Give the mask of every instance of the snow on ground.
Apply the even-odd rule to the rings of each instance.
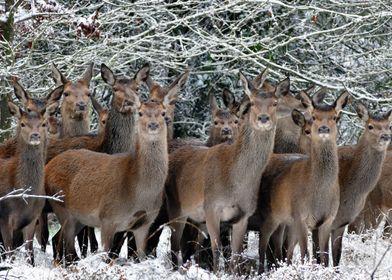
[[[374,275],[374,279],[392,279],[392,240],[385,240],[380,237],[380,230],[361,235],[350,234],[345,236],[342,264],[339,269],[327,268],[308,262],[301,264],[298,260],[298,252],[294,264],[290,266],[284,264],[276,270],[261,276],[253,274],[236,277],[224,272],[220,272],[216,275],[201,268],[194,264],[188,266],[180,272],[172,270],[169,262],[165,256],[169,248],[170,231],[166,227],[159,243],[157,258],[149,258],[139,263],[127,261],[123,258],[111,264],[104,263],[105,254],[101,253],[91,255],[80,261],[77,265],[66,268],[52,266],[52,255],[48,246],[48,253],[42,253],[37,245],[35,249],[36,259],[36,266],[32,267],[25,262],[21,253],[17,254],[16,259],[12,262],[7,261],[0,263],[0,267],[8,266],[13,268],[6,271],[0,271],[0,279],[87,279],[239,279],[274,279],[278,280],[289,279],[369,279],[374,270],[378,266]],[[256,265],[258,240],[257,234],[251,233],[249,237],[248,247],[244,253],[246,257],[252,259],[251,263]],[[385,253],[384,259],[380,264],[380,260]],[[123,249],[122,254],[126,255]]]

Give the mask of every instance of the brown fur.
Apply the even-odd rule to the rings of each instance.
[[[16,78],[12,78],[11,82],[14,88],[14,94],[21,102],[25,111],[28,112],[39,112],[46,108],[47,108],[46,113],[48,116],[54,113],[58,106],[58,102],[61,97],[62,92],[58,91],[53,91],[47,96],[43,98],[31,97],[31,95],[21,86]],[[17,145],[17,140],[19,131],[17,128],[16,136],[10,138],[0,145],[0,158],[8,158],[14,156],[16,151]],[[48,123],[49,126],[49,130],[53,128],[51,123]]]
[[[46,152],[47,134],[47,122],[44,108],[40,113],[34,112],[27,113],[9,101],[9,107],[12,114],[18,118],[19,124],[19,132],[17,140],[17,146],[15,155],[9,159],[0,159],[0,196],[5,195],[15,189],[32,188],[28,194],[35,195],[45,195],[44,184],[44,169]],[[41,198],[27,198],[27,205],[22,198],[11,198],[0,202],[0,225],[1,235],[4,242],[4,246],[7,251],[15,248],[16,242],[14,238],[23,233],[23,239],[26,243],[26,249],[29,255],[30,262],[34,265],[34,258],[32,241],[34,236],[34,232],[36,221],[44,206],[45,200]],[[54,91],[62,91],[64,87],[59,87]]]
[[[112,101],[106,128],[106,136],[103,143],[102,152],[110,154],[128,152],[134,152],[136,145],[136,128],[135,130],[136,119],[135,115],[137,111],[138,93],[141,82],[146,80],[149,75],[149,65],[147,64],[142,67],[135,75],[133,79],[119,78],[115,77],[112,71],[103,63],[101,66],[101,76],[106,83],[112,87]]]
[[[356,217],[364,207],[367,196],[374,189],[381,174],[382,168],[386,153],[387,148],[390,142],[390,124],[392,120],[392,110],[390,111],[381,118],[376,118],[370,115],[367,110],[363,105],[359,104],[357,107],[358,114],[365,123],[365,131],[358,143],[355,147],[343,147],[339,149],[340,161],[339,159],[340,169],[339,175],[340,195],[340,203],[337,215],[332,225],[332,230],[331,237],[333,244],[332,248],[334,265],[338,265],[341,257],[342,241],[343,235],[346,225],[353,222]]]
[[[89,86],[93,73],[93,63],[90,63],[82,77],[82,78],[74,82],[67,79],[58,69],[53,63],[52,68],[52,75],[56,85],[64,85],[64,89],[63,98],[61,106],[62,125],[61,126],[61,137],[69,137],[85,135],[89,132],[90,121],[89,116],[89,111],[90,95]]]
[[[61,190],[65,193],[65,203],[58,203],[52,202],[51,204],[62,225],[61,233],[65,241],[66,259],[71,260],[75,259],[74,238],[83,225],[95,227],[101,227],[102,237],[102,242],[105,251],[109,251],[112,245],[114,234],[121,231],[129,230],[133,232],[135,236],[139,255],[143,255],[149,227],[157,214],[161,203],[161,193],[167,173],[168,159],[165,121],[163,115],[164,107],[156,103],[142,104],[139,110],[138,133],[138,144],[135,150],[135,154],[130,153],[111,155],[97,153],[85,150],[65,152],[53,159],[46,167],[46,189],[49,195]],[[145,212],[142,225],[135,226],[140,220],[140,210]],[[158,126],[154,135],[152,125]],[[92,166],[92,162],[98,163]]]
[[[214,255],[214,269],[217,270],[218,258],[220,246],[220,222],[228,222],[233,224],[232,243],[233,258],[232,267],[236,266],[246,228],[248,218],[256,208],[256,199],[262,171],[267,163],[272,152],[276,120],[276,106],[279,100],[275,95],[263,92],[260,88],[265,79],[265,72],[257,87],[252,84],[241,74],[241,79],[244,84],[245,91],[251,100],[242,103],[241,116],[249,107],[249,111],[246,115],[237,141],[231,145],[221,144],[210,148],[190,147],[181,148],[171,154],[170,159],[169,174],[165,191],[167,208],[170,220],[177,219],[173,225],[172,240],[172,252],[177,253],[180,248],[180,241],[185,222],[188,217],[197,222],[206,222],[209,235],[212,241],[212,247]],[[277,96],[281,95],[277,89]]]
[[[307,254],[307,228],[319,229],[318,239],[322,248],[326,248],[331,225],[337,211],[339,198],[338,183],[338,159],[336,141],[336,119],[347,98],[347,92],[340,96],[334,106],[328,107],[316,107],[306,93],[302,92],[303,101],[312,113],[313,121],[311,129],[311,150],[308,158],[292,162],[285,170],[268,180],[263,180],[260,188],[261,194],[266,193],[261,198],[262,202],[257,210],[261,213],[260,222],[260,272],[264,272],[264,261],[268,243],[273,232],[287,225],[289,241],[288,259],[291,259],[296,237],[299,237],[302,258]],[[293,110],[293,118],[302,127],[305,123],[304,117],[299,111]],[[319,131],[324,128],[329,128],[329,138],[323,138]],[[282,235],[275,247],[278,251],[282,248]],[[322,254],[324,264],[328,262],[327,256]],[[281,252],[277,251],[276,256],[281,258]]]
[[[149,97],[151,101],[156,102],[163,102],[164,98],[169,94],[175,96],[172,103],[167,106],[165,119],[167,124],[168,134],[168,141],[173,140],[174,130],[174,118],[175,106],[177,98],[180,93],[181,88],[183,87],[187,80],[189,75],[189,71],[187,70],[177,78],[167,87],[163,87],[155,82],[150,76],[145,80],[148,86],[150,91],[150,95]]]

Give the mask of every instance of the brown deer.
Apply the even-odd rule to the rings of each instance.
[[[94,151],[100,151],[102,148],[102,143],[106,136],[106,127],[109,111],[101,106],[97,100],[92,95],[91,98],[92,104],[98,115],[98,130],[97,134],[90,134],[82,136],[68,137],[63,138],[55,137],[50,138],[47,153],[46,162],[49,162],[51,159],[65,151],[72,149],[86,149]],[[39,225],[36,230],[38,242],[41,244],[41,249],[45,252],[49,236],[47,221],[47,209],[45,208],[44,212],[40,218]],[[79,244],[83,257],[87,256],[87,245],[88,239],[86,238],[87,234],[90,238],[91,251],[94,252],[99,248],[94,234],[93,229],[86,229],[78,236]],[[55,249],[56,243],[54,240],[53,246]],[[54,250],[53,254],[56,254],[56,250]],[[53,239],[56,240],[57,236]]]
[[[235,269],[238,259],[238,255],[241,251],[248,218],[256,209],[257,195],[262,172],[272,153],[276,123],[276,109],[281,92],[280,85],[276,88],[275,93],[266,93],[261,89],[267,72],[265,70],[262,77],[256,85],[248,81],[244,75],[240,74],[246,95],[250,98],[241,104],[240,116],[244,118],[238,138],[232,145],[222,144],[208,148],[194,147],[184,147],[177,150],[170,155],[169,174],[165,190],[167,211],[170,219],[174,221],[171,240],[173,256],[176,260],[180,247],[180,242],[184,226],[188,217],[197,223],[206,222],[212,245],[215,272],[218,267],[219,250],[221,246],[220,237],[220,222],[227,222],[233,225],[232,236],[232,256],[231,267]]]
[[[106,136],[103,143],[102,152],[110,154],[128,152],[132,152],[136,146],[136,131],[135,126],[137,109],[136,105],[138,100],[139,88],[142,82],[146,80],[149,76],[150,66],[146,64],[136,73],[133,79],[123,78],[117,78],[106,64],[101,64],[101,75],[103,80],[112,87],[113,94],[109,116],[106,127]]]
[[[348,232],[362,233],[365,230],[373,229],[377,228],[385,216],[385,223],[383,233],[386,238],[392,236],[391,232],[392,218],[392,186],[391,182],[392,166],[392,152],[388,151],[385,159],[380,177],[376,186],[373,191],[371,191],[366,200],[365,206],[354,222],[349,225]]]
[[[168,140],[173,139],[174,131],[174,127],[173,123],[174,119],[175,105],[176,101],[181,89],[187,81],[189,74],[189,70],[187,70],[174,80],[170,85],[166,87],[162,87],[157,83],[149,76],[147,77],[146,82],[150,91],[149,97],[151,101],[156,102],[163,102],[165,96],[169,94],[172,95],[175,91],[175,97],[172,103],[168,105],[165,118],[166,120],[168,132]]]
[[[82,78],[76,81],[68,80],[58,69],[54,63],[51,68],[53,79],[57,86],[60,85],[64,85],[63,100],[61,106],[62,125],[61,128],[61,137],[71,136],[78,136],[88,134],[90,125],[89,114],[90,93],[89,86],[93,73],[93,63],[90,63],[88,67],[82,76]]]
[[[11,83],[14,88],[14,93],[17,98],[22,102],[23,107],[26,112],[39,112],[47,107],[46,113],[48,116],[54,113],[58,106],[58,102],[61,97],[62,92],[58,91],[53,91],[47,96],[43,98],[31,97],[31,95],[21,86],[16,77],[11,77]],[[0,158],[8,158],[14,156],[17,146],[18,130],[16,136],[9,139],[0,145]],[[52,124],[49,123],[49,129],[52,129]]]
[[[137,144],[134,152],[111,155],[84,150],[74,151],[68,151],[58,156],[48,163],[46,167],[46,190],[48,194],[56,193],[61,190],[65,194],[64,203],[50,202],[61,224],[61,235],[64,239],[66,260],[71,261],[77,258],[74,246],[74,237],[84,225],[101,228],[102,242],[105,252],[110,251],[115,233],[122,231],[132,231],[135,236],[139,257],[143,257],[149,229],[157,214],[162,202],[162,193],[168,169],[167,132],[165,121],[165,107],[172,101],[171,96],[167,96],[162,104],[155,102],[140,104],[136,97],[134,106],[139,109],[139,115],[137,127]],[[97,163],[93,168],[92,162]]]
[[[282,248],[284,226],[287,227],[289,240],[288,258],[290,261],[297,236],[300,243],[302,259],[307,253],[307,228],[318,229],[319,233],[317,238],[323,253],[326,248],[331,225],[336,214],[339,204],[338,167],[338,158],[336,142],[337,127],[336,122],[340,112],[347,102],[348,96],[347,92],[342,93],[332,106],[326,105],[316,105],[315,99],[311,100],[305,92],[301,92],[303,102],[312,114],[311,139],[311,148],[309,157],[287,164],[283,170],[277,176],[263,177],[261,181],[259,205],[258,211],[260,215],[260,242],[259,246],[260,262],[259,273],[264,272],[264,264],[267,247],[271,236],[278,228],[282,229],[278,242],[274,247],[277,251]],[[301,112],[294,110],[292,114],[295,122],[302,128],[305,124],[305,119]],[[328,258],[326,254],[321,254],[322,261],[327,264]],[[274,255],[281,256],[281,252],[276,252]]]
[[[358,142],[354,147],[341,147],[339,150],[339,160],[340,170],[339,174],[340,196],[340,202],[338,211],[332,225],[331,239],[332,243],[333,265],[338,266],[340,261],[342,246],[342,239],[346,225],[351,224],[364,207],[367,196],[374,189],[381,174],[383,164],[391,137],[391,132],[390,128],[392,119],[392,110],[390,110],[382,116],[370,114],[365,106],[359,103],[356,107],[357,112],[359,116],[365,124],[365,130]]]
[[[44,170],[47,138],[47,124],[45,108],[38,113],[34,111],[28,113],[21,109],[11,102],[8,105],[11,114],[18,119],[18,127],[19,132],[17,140],[17,146],[15,155],[7,159],[0,159],[0,196],[5,195],[15,189],[23,189],[30,188],[29,195],[45,195],[44,184]],[[23,198],[10,198],[0,202],[0,228],[5,250],[10,250],[15,248],[15,239],[22,233],[23,239],[26,243],[26,250],[29,256],[29,261],[34,265],[33,240],[36,221],[43,209],[46,200],[40,198],[29,197],[26,204]],[[64,87],[60,86],[54,90],[56,94],[60,94]]]

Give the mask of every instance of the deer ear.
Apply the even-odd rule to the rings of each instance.
[[[48,117],[54,114],[59,106],[59,103],[60,102],[56,101],[52,103],[47,105],[41,112],[41,116],[42,115],[46,117]]]
[[[280,82],[276,87],[275,92],[275,96],[279,98],[283,96],[285,96],[289,93],[290,89],[290,80],[288,76],[287,78]]]
[[[238,116],[241,120],[249,111],[251,106],[251,102],[249,98],[244,98],[242,101],[238,111]]]
[[[304,115],[298,110],[297,109],[293,109],[292,114],[292,118],[295,124],[302,128],[303,127],[304,127],[306,122],[305,119]]]
[[[9,111],[13,116],[19,119],[21,118],[24,112],[22,109],[12,102],[10,101],[7,102],[7,103]]]
[[[97,114],[99,115],[102,110],[104,110],[101,104],[96,100],[94,96],[91,95],[90,97],[92,102],[92,105]]]
[[[368,111],[365,105],[364,105],[360,102],[358,102],[355,107],[355,109],[358,115],[364,122],[368,121],[369,117]]]
[[[305,91],[300,91],[299,96],[300,99],[302,104],[307,110],[312,111],[314,109],[312,101],[309,96]]]
[[[89,85],[93,75],[93,69],[94,63],[90,63],[88,67],[82,76],[82,80],[88,84],[86,85]]]
[[[323,87],[317,91],[312,97],[312,100],[313,104],[321,104],[325,97],[327,92],[327,88],[325,87]]]
[[[309,87],[304,90],[302,91],[305,91],[309,96],[310,94],[314,89],[315,87],[315,84],[310,85]]]
[[[143,82],[141,81],[146,81],[149,76],[150,70],[150,66],[147,62],[146,64],[144,64],[142,68],[136,73],[134,79],[139,83]]]
[[[262,87],[266,79],[267,75],[269,71],[268,67],[266,67],[263,72],[260,73],[252,82],[253,86],[257,89],[263,88]]]
[[[189,74],[189,70],[186,70],[185,73],[182,74],[174,81],[172,83],[168,88],[168,93],[165,95],[170,99],[170,103],[171,103],[175,102],[183,85],[185,84],[188,78]]]
[[[349,97],[349,93],[345,90],[343,90],[338,98],[335,102],[335,110],[337,114],[338,115],[339,115],[342,109],[347,105]]]
[[[392,109],[389,109],[386,114],[385,117],[389,119],[387,120],[390,122],[392,122]]]
[[[16,77],[12,77],[11,80],[11,84],[13,85],[14,89],[14,93],[17,98],[25,105],[30,98],[27,93],[19,83]]]
[[[109,67],[102,63],[101,66],[101,76],[104,81],[108,84],[112,86],[114,85],[115,81],[115,77],[112,71]]]
[[[238,110],[234,94],[228,89],[225,88],[223,92],[222,98],[223,100],[224,105],[230,110],[228,111],[234,112]]]
[[[56,85],[57,86],[65,84],[68,81],[62,73],[60,72],[55,64],[52,64],[51,69],[52,73],[52,77]]]
[[[252,92],[251,94],[250,86],[251,86],[249,81],[248,80],[241,71],[239,74],[240,74],[240,79],[244,88],[244,91],[246,95],[250,98],[252,97]]]
[[[211,110],[213,115],[219,110],[219,107],[218,107],[216,99],[212,91],[210,91],[208,98],[209,98],[209,102]]]
[[[49,104],[51,104],[60,100],[61,97],[64,90],[64,86],[62,85],[61,85],[56,88],[46,97],[48,105]]]

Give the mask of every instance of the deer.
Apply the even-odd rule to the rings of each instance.
[[[187,70],[178,77],[168,86],[164,87],[160,85],[149,76],[147,77],[146,82],[150,92],[149,97],[152,102],[162,102],[165,96],[172,93],[174,90],[176,93],[174,100],[173,98],[173,103],[168,106],[165,118],[166,120],[168,132],[168,141],[173,140],[174,130],[174,120],[175,104],[181,89],[186,82],[189,76],[189,70]]]
[[[184,73],[179,76],[169,85],[165,87],[160,85],[148,74],[144,81],[147,85],[149,89],[149,100],[152,102],[156,102],[160,103],[164,101],[165,96],[172,96],[172,102],[167,105],[165,117],[168,132],[167,137],[170,146],[175,146],[170,142],[173,140],[174,130],[174,121],[175,105],[179,95],[181,89],[185,84],[189,76],[189,70],[187,69]],[[121,233],[117,234],[114,243],[114,245],[111,251],[111,256],[114,257],[119,255],[122,246],[126,238],[128,238],[128,259],[136,252],[136,246],[135,241],[132,237],[132,233],[130,232],[128,233]],[[157,245],[159,241],[159,234],[154,234],[155,238],[150,238],[147,250],[148,252],[153,250]],[[160,220],[160,214],[158,218]]]
[[[17,146],[15,155],[7,159],[0,159],[0,196],[5,195],[15,189],[25,189],[29,188],[28,194],[35,196],[45,195],[44,182],[44,170],[47,140],[47,131],[46,108],[44,108],[39,112],[33,111],[29,113],[20,108],[13,103],[9,101],[8,106],[10,112],[18,121],[18,127]],[[22,234],[28,256],[29,262],[34,265],[33,239],[36,221],[42,211],[45,203],[44,199],[37,197],[29,197],[27,205],[22,198],[10,198],[0,202],[0,230],[4,245],[4,249],[7,251],[14,249],[18,238]],[[63,87],[61,86],[54,90],[54,94],[61,94]]]
[[[323,253],[326,248],[331,226],[337,212],[339,204],[338,165],[338,157],[336,141],[337,128],[336,123],[340,113],[348,101],[348,92],[342,92],[333,105],[319,105],[304,92],[301,92],[302,103],[311,112],[312,122],[310,135],[311,139],[310,155],[299,160],[295,160],[285,164],[279,174],[274,173],[269,177],[267,171],[261,181],[258,207],[260,231],[259,252],[260,262],[259,273],[264,273],[265,256],[271,236],[275,231],[280,229],[274,248],[278,251],[274,254],[280,258],[284,231],[286,227],[288,234],[288,260],[291,261],[295,240],[299,239],[302,260],[307,254],[307,229],[318,229],[317,241]],[[299,110],[293,110],[292,115],[294,121],[302,128],[305,124],[305,117]],[[328,258],[327,254],[320,254],[322,262],[328,264]]]
[[[106,127],[106,135],[101,152],[112,154],[133,151],[136,146],[136,117],[137,109],[136,105],[138,100],[139,88],[142,82],[146,81],[149,75],[150,68],[149,64],[145,64],[135,75],[132,79],[116,77],[110,68],[103,63],[101,66],[101,78],[112,88],[113,96]]]
[[[365,230],[374,229],[378,227],[385,216],[385,223],[383,231],[383,235],[387,238],[391,236],[392,212],[392,189],[390,181],[390,174],[392,174],[392,152],[388,151],[385,159],[380,177],[374,189],[368,195],[364,208],[354,221],[348,226],[348,232],[362,233]]]
[[[46,114],[49,116],[55,113],[55,111],[58,107],[62,92],[58,91],[53,91],[45,97],[41,98],[33,97],[25,90],[16,77],[11,77],[11,83],[14,89],[14,93],[18,100],[20,100],[22,104],[25,111],[30,112],[39,112],[47,106]],[[0,158],[8,158],[14,156],[17,146],[17,141],[18,129],[15,137],[12,137],[0,145]],[[49,129],[52,130],[52,124],[49,123]],[[11,100],[10,96],[8,100]]]
[[[90,92],[89,87],[93,72],[93,63],[90,63],[80,79],[73,81],[67,79],[60,71],[54,63],[51,67],[52,77],[56,85],[56,86],[63,85],[64,89],[63,98],[61,106],[62,123],[60,137],[68,137],[79,136],[88,134],[90,125],[89,114]]]
[[[98,115],[98,129],[97,134],[91,134],[80,136],[60,138],[61,137],[49,137],[49,141],[47,149],[46,163],[63,152],[72,149],[86,149],[94,151],[100,151],[105,138],[106,126],[109,113],[108,109],[104,108],[92,95],[91,100],[94,109]],[[44,212],[41,216],[36,230],[37,234],[37,239],[41,246],[41,250],[45,253],[49,235],[47,221],[47,212],[51,210],[45,208]],[[88,235],[90,239],[90,243],[91,251],[94,252],[99,248],[92,228],[84,231],[78,236],[79,243],[83,258],[87,255],[87,241],[86,235]],[[54,249],[57,242],[53,242]],[[55,255],[57,250],[53,250]],[[50,116],[48,120],[50,122]]]
[[[164,117],[166,108],[172,101],[171,96],[166,96],[163,103],[151,102],[141,103],[136,96],[134,107],[138,108],[137,135],[137,141],[134,152],[129,151],[125,153],[112,155],[85,150],[69,151],[60,154],[47,164],[46,171],[45,189],[48,194],[56,193],[61,190],[64,194],[64,203],[57,203],[50,201],[52,207],[61,224],[61,238],[64,242],[66,261],[71,262],[78,259],[74,246],[74,236],[86,225],[92,227],[100,227],[104,251],[110,252],[115,234],[122,231],[132,231],[135,237],[139,259],[143,257],[149,228],[158,213],[162,200],[162,194],[168,170],[167,131]],[[93,169],[90,162],[98,163]],[[88,202],[82,199],[83,197],[88,198]],[[91,193],[92,188],[96,191]]]
[[[365,124],[365,130],[358,142],[354,147],[341,147],[339,150],[339,170],[340,202],[337,214],[332,224],[331,230],[331,235],[333,262],[335,266],[339,265],[342,251],[342,240],[344,232],[346,226],[354,221],[364,207],[368,195],[375,187],[381,175],[384,161],[391,138],[391,133],[392,109],[382,115],[377,115],[370,113],[363,104],[358,103],[356,107],[357,114]]]
[[[244,118],[238,138],[233,144],[220,144],[209,148],[197,147],[183,147],[173,152],[169,157],[169,173],[165,189],[166,205],[170,220],[173,221],[171,241],[172,249],[172,256],[174,263],[181,264],[181,258],[179,254],[181,237],[187,218],[199,223],[206,222],[208,233],[212,242],[214,272],[218,269],[219,251],[221,246],[220,235],[220,222],[227,222],[233,225],[231,243],[232,252],[231,269],[236,270],[248,219],[256,209],[257,195],[262,172],[268,162],[269,158],[272,153],[276,126],[276,109],[280,95],[281,87],[278,85],[274,93],[267,93],[262,90],[267,71],[265,70],[256,86],[252,83],[240,72],[240,78],[243,84],[244,90],[249,99],[242,103],[239,115]]]

